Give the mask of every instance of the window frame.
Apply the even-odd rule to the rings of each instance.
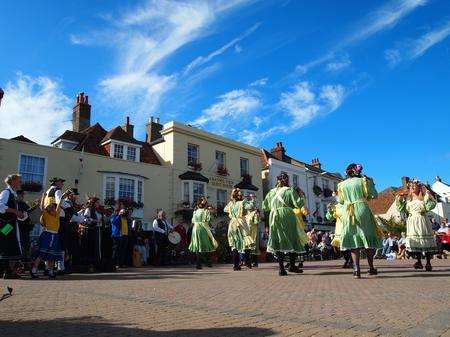
[[[137,147],[131,146],[127,146],[126,149],[126,159],[127,161],[131,161],[136,162],[137,156]],[[132,159],[130,159],[130,150],[134,150],[134,153]]]
[[[24,183],[25,182],[23,179],[23,175],[21,171],[21,160],[22,156],[34,157],[37,158],[44,159],[43,179],[42,184],[42,189],[44,189],[46,184],[47,179],[47,175],[48,159],[46,156],[37,155],[33,154],[20,152],[19,154],[18,167],[17,172],[22,175],[22,179]],[[26,173],[29,174],[31,173]]]
[[[113,149],[112,153],[112,157],[116,159],[124,159],[125,146],[123,144],[117,143],[112,143]],[[122,148],[121,153],[121,157],[117,157],[116,154],[116,148],[117,148],[120,147]]]
[[[106,182],[108,177],[113,177],[115,182],[114,193],[114,200],[119,200],[120,190],[120,178],[134,180],[134,197],[132,201],[139,202],[138,197],[139,182],[143,183],[142,184],[142,200],[139,201],[145,204],[145,180],[146,179],[126,174],[108,173],[104,173],[103,178],[102,195],[104,201],[106,198]]]
[[[187,146],[186,150],[187,152],[187,166],[189,167],[193,167],[198,164],[200,163],[200,146],[196,144],[192,143],[188,143]],[[189,159],[190,157],[190,152],[189,150],[190,146],[195,147],[196,149],[196,151],[197,157],[195,162],[191,163]]]
[[[207,184],[208,183],[199,181],[193,180],[182,180],[181,189],[181,198],[182,202],[188,202],[190,206],[194,204],[194,183],[203,185],[203,188],[204,192],[203,196],[207,197]],[[188,186],[188,188],[189,200],[186,200],[186,195],[187,197],[186,190],[186,186]]]
[[[250,175],[250,162],[248,158],[240,157],[240,176],[243,177],[245,175]],[[246,166],[247,171],[245,173],[242,169],[242,163],[244,160],[247,164],[247,168]]]

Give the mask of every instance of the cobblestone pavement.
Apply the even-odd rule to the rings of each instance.
[[[198,271],[188,267],[131,269],[109,274],[73,274],[54,280],[0,280],[2,292],[7,284],[15,288],[13,296],[0,301],[0,337],[52,336],[56,337],[77,336],[143,336],[147,337],[204,336],[388,336],[450,336],[450,260],[434,260],[435,269],[431,273],[411,270],[412,261],[378,261],[379,275],[375,277],[364,275],[362,280],[354,280],[347,270],[339,269],[341,261],[305,263],[305,274],[279,278],[274,264],[264,264],[257,269],[232,272],[228,264]]]

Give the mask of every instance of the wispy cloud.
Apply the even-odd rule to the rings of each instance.
[[[233,90],[218,97],[218,101],[208,108],[202,111],[202,114],[195,120],[191,124],[201,127],[203,126],[207,126],[209,130],[213,130],[217,131],[227,129],[227,126],[235,126],[237,122],[242,123],[255,117],[253,113],[262,105],[259,93],[254,90]]]
[[[61,86],[58,80],[43,76],[37,77],[31,77],[19,73],[14,82],[8,82],[4,88],[5,94],[0,111],[0,126],[2,137],[11,138],[21,134],[39,143],[48,144],[58,135],[71,127],[71,103],[68,97],[63,94]]]
[[[348,66],[344,63],[334,60],[337,56],[351,46],[362,41],[367,39],[380,32],[392,28],[408,15],[418,8],[427,4],[428,0],[392,0],[380,7],[370,13],[359,22],[354,29],[328,51],[323,55],[307,63],[298,65],[294,71],[298,74],[303,75],[313,68],[320,66],[328,62],[326,69],[330,71],[329,66],[330,64],[332,69],[341,66]]]
[[[261,78],[249,84],[250,87],[258,87],[265,86],[267,84],[268,80],[268,79],[266,76],[265,78]]]
[[[231,1],[217,0],[205,2],[201,1],[185,1],[147,0],[144,4],[124,11],[119,15],[109,15],[107,19],[110,27],[101,31],[94,31],[88,34],[70,36],[71,42],[75,44],[90,45],[107,45],[113,49],[113,55],[116,60],[116,68],[111,73],[100,80],[101,96],[106,104],[128,111],[135,112],[136,124],[142,122],[151,113],[158,108],[162,99],[167,92],[177,86],[180,75],[177,71],[165,73],[163,69],[164,63],[180,48],[212,32],[213,24],[226,13],[240,6],[249,2],[249,0],[237,0]],[[208,61],[215,56],[213,54]]]
[[[189,73],[194,69],[210,61],[214,58],[222,54],[232,47],[236,47],[237,43],[241,41],[250,35],[257,30],[261,23],[257,23],[251,27],[239,36],[233,39],[218,49],[205,56],[199,56],[186,66],[184,73],[185,74]],[[241,52],[243,50],[239,47]]]
[[[385,50],[385,58],[388,62],[391,67],[395,66],[404,60],[413,60],[423,55],[431,48],[435,45],[447,39],[450,35],[450,20],[449,20],[434,29],[429,31],[416,39],[404,41],[397,44],[401,47]]]
[[[403,18],[419,7],[426,5],[428,1],[426,0],[392,0],[380,7],[371,13],[359,24],[357,29],[346,38],[345,38],[342,43],[344,46],[366,39],[379,32],[393,27]]]
[[[327,71],[332,72],[338,72],[344,69],[349,67],[351,65],[351,61],[347,53],[345,56],[341,58],[328,63],[327,62],[326,69]]]

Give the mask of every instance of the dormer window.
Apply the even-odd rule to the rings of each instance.
[[[122,142],[117,141],[113,141],[109,141],[102,144],[102,145],[106,146],[109,142],[111,146],[107,147],[107,148],[111,158],[123,159],[124,160],[136,162],[140,162],[140,157],[141,145]]]

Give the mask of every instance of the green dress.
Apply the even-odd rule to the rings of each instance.
[[[255,243],[250,234],[250,228],[246,220],[246,216],[247,212],[253,208],[253,204],[247,201],[231,201],[225,206],[224,212],[227,213],[230,219],[228,230],[228,239],[229,245],[233,251],[235,248],[238,252],[243,253],[247,250],[250,249],[250,250],[254,248]]]
[[[194,211],[192,219],[193,226],[191,240],[189,247],[189,250],[193,252],[199,253],[214,252],[218,246],[218,245],[212,234],[209,226],[211,219],[211,212],[207,209],[202,209],[200,208]]]
[[[287,252],[304,253],[307,240],[306,235],[301,235],[297,221],[297,217],[294,211],[295,208],[300,208],[304,205],[304,201],[292,187],[276,187],[269,191],[263,202],[263,211],[270,212],[269,219],[269,237],[267,245],[267,251],[272,253],[279,252]]]
[[[371,210],[368,205],[367,200],[377,198],[378,195],[372,179],[365,177],[353,177],[345,180],[338,184],[338,189],[339,201],[343,206],[341,219],[342,223],[341,232],[341,250],[354,249],[358,248],[375,249],[381,247],[380,232],[377,222]]]
[[[433,231],[431,222],[425,214],[436,207],[436,201],[427,194],[426,194],[423,200],[415,199],[408,199],[397,197],[396,200],[396,204],[397,208],[400,212],[408,214],[406,225],[406,249],[410,252],[419,252],[432,253],[437,252],[437,247]]]
[[[246,217],[247,222],[249,226],[250,231],[250,235],[254,242],[254,245],[251,253],[254,255],[260,255],[260,240],[259,229],[258,227],[260,222],[260,218],[259,213],[257,209],[252,209],[254,210],[249,211]]]

